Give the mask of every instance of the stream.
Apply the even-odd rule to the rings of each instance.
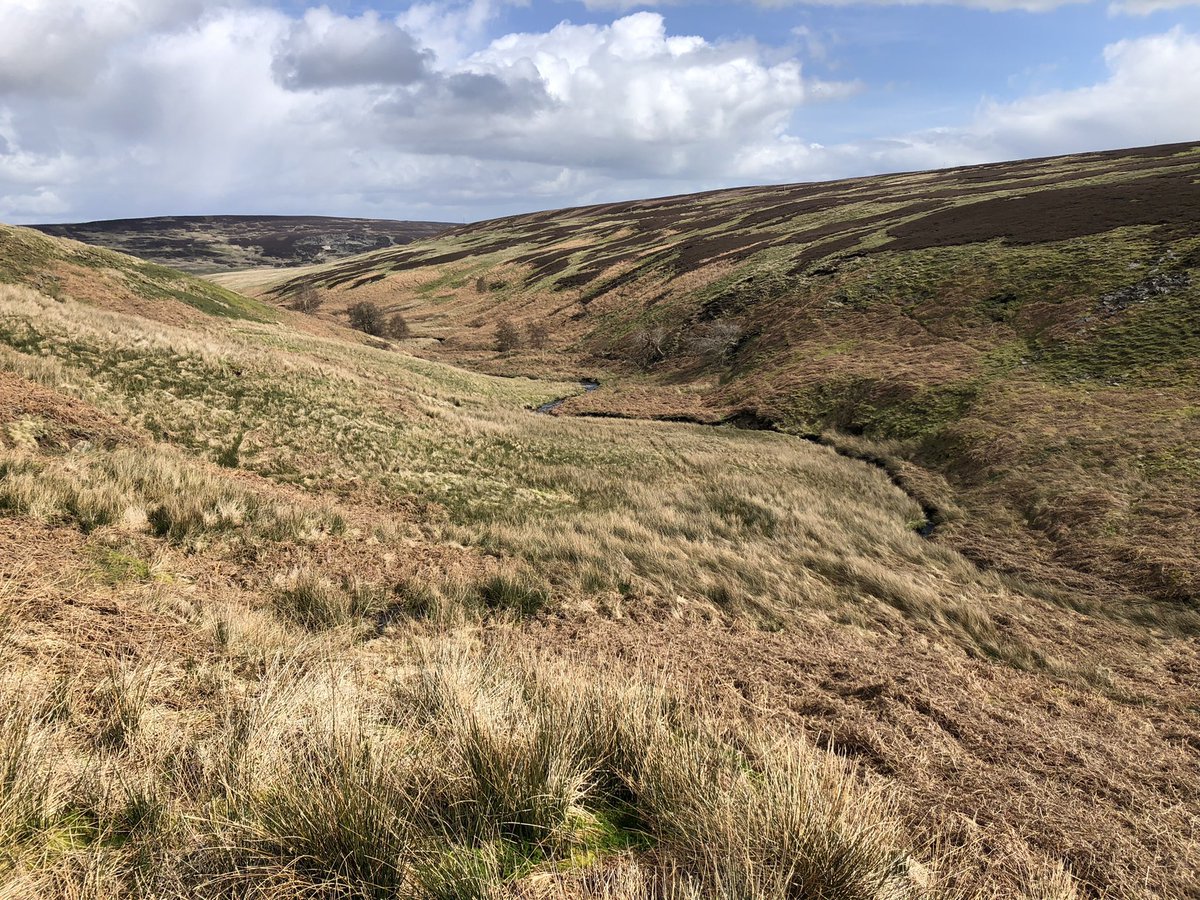
[[[642,417],[609,412],[585,412],[572,415],[579,418],[612,418],[639,421],[656,421],[717,427],[726,426],[744,430],[769,431],[828,448],[840,456],[872,467],[884,472],[892,484],[917,504],[922,511],[923,522],[914,529],[922,538],[931,538],[942,518],[940,510],[918,496],[905,485],[900,475],[894,471],[885,458],[871,454],[855,452],[836,445],[819,434],[789,434],[780,430],[775,423],[754,411],[739,411],[717,421],[703,421],[687,415],[672,416]],[[576,394],[550,401],[532,409],[535,414],[551,415]],[[585,393],[595,392],[601,385],[594,378],[580,381]]]

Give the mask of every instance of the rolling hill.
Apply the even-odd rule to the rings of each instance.
[[[816,185],[753,189],[517,217],[298,272],[251,271],[206,279],[27,229],[0,227],[0,895],[19,897],[296,897],[829,898],[833,900],[1186,897],[1199,892],[1200,617],[1195,606],[1197,218],[1190,211],[1200,152],[1178,147]],[[346,310],[365,301],[408,320],[408,337],[379,337],[346,328]],[[310,315],[291,308],[307,284],[321,301]],[[510,321],[516,345],[498,352],[496,330]]]
[[[1146,597],[1193,616],[1200,593],[1200,555],[1195,540],[1200,499],[1200,382],[1200,146],[1174,145],[819,184],[753,188],[519,216],[452,230],[429,242],[349,259],[297,275],[240,281],[245,290],[279,302],[306,283],[325,292],[328,312],[365,299],[406,316],[418,336],[438,338],[433,352],[494,371],[610,373],[606,386],[560,411],[714,420],[736,416],[791,433],[808,434],[885,461],[939,518],[942,538],[981,563],[1139,608]],[[494,329],[502,318],[548,329],[550,350],[492,353]]]
[[[368,251],[393,247],[431,236],[454,226],[445,223],[308,216],[174,216],[111,220],[83,223],[38,225],[30,226],[49,235],[78,240],[193,273],[205,273],[259,266],[279,267],[323,263]]]

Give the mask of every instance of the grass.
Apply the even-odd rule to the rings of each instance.
[[[272,310],[261,303],[219,286],[163,266],[142,262],[122,254],[71,242],[54,240],[31,230],[0,226],[0,283],[25,284],[32,278],[56,294],[64,293],[64,283],[80,276],[105,279],[107,300],[123,295],[131,301],[162,301],[178,303],[212,317],[267,322],[277,318]]]
[[[961,560],[953,564],[953,588],[927,588],[930,550],[908,527],[921,512],[879,473],[783,436],[533,417],[524,409],[545,396],[512,379],[472,376],[439,364],[367,350],[353,357],[333,343],[257,334],[208,335],[201,344],[193,334],[150,324],[113,333],[113,316],[69,303],[48,307],[22,294],[0,309],[18,351],[41,354],[65,347],[59,362],[72,368],[54,379],[89,383],[87,392],[190,454],[207,455],[228,467],[228,446],[238,445],[238,467],[309,489],[331,489],[351,499],[422,497],[444,520],[437,530],[459,542],[525,561],[537,576],[497,576],[471,587],[464,605],[534,616],[560,591],[614,607],[625,597],[692,598],[749,616],[770,627],[848,606],[862,619],[890,628],[896,614],[953,629],[968,647],[991,654],[1007,640],[988,627],[967,631],[937,608],[972,604],[981,623],[1002,587]],[[186,547],[216,540],[319,541],[347,527],[337,512],[275,503],[158,446],[153,451],[95,450],[67,458],[8,452],[0,506],[48,521],[70,521],[86,532],[112,527],[139,528]],[[317,579],[284,600],[296,621],[321,629],[370,614],[351,592]],[[266,373],[283,365],[295,373],[284,384]],[[1035,659],[1038,654],[1014,646],[1012,658]],[[578,387],[549,385],[544,390],[579,391]],[[35,314],[39,338],[27,336]],[[774,482],[767,473],[786,473],[786,482]],[[273,344],[290,341],[287,355]]]
[[[276,608],[287,620],[313,631],[359,624],[366,618],[381,614],[388,606],[388,595],[377,586],[350,578],[336,583],[309,569],[294,574],[287,585],[279,590],[275,603]]]
[[[988,565],[1003,557],[1021,578],[1069,580],[1132,611],[1149,594],[1169,619],[1178,600],[1196,596],[1198,562],[1187,529],[1163,527],[1135,510],[1196,508],[1195,480],[1174,469],[1153,485],[1136,473],[1142,459],[1184,456],[1187,439],[1172,423],[1136,412],[1150,408],[1169,418],[1197,405],[1197,238],[1185,225],[1165,227],[1154,212],[1092,234],[1131,184],[1147,191],[1162,178],[1176,178],[1184,191],[1195,177],[1195,154],[1182,147],[1169,156],[1084,157],[1013,164],[985,172],[922,173],[827,184],[742,189],[705,196],[564,211],[553,217],[515,217],[460,230],[407,249],[356,258],[262,282],[254,290],[268,297],[301,283],[320,284],[331,310],[365,299],[402,309],[416,332],[440,341],[422,352],[503,372],[606,371],[606,389],[575,408],[642,416],[688,416],[713,419],[747,408],[793,433],[843,432],[890,448],[892,462],[918,465],[979,526],[958,546]],[[499,317],[549,326],[554,352],[491,353],[489,328]],[[950,247],[926,218],[987,207],[995,212],[994,234],[976,228]],[[692,338],[714,322],[740,334],[732,352],[718,357],[695,352]],[[1096,193],[1065,198],[1062,213],[1006,223],[1003,209],[1083,190]],[[661,328],[665,355],[646,364],[638,335]],[[1101,480],[1114,486],[1099,504],[1070,503]],[[1138,516],[1139,526],[1112,530],[1113,518]],[[1139,528],[1156,532],[1152,551],[1135,536]],[[475,290],[479,281],[506,285],[499,292]],[[388,280],[352,286],[381,272]]]
[[[534,415],[529,408],[580,391],[575,369],[554,380],[490,376],[358,342],[328,326],[213,316],[154,319],[101,292],[80,303],[66,278],[58,300],[25,284],[0,287],[0,695],[3,819],[0,895],[72,897],[311,897],[898,898],[1186,894],[1194,888],[1194,710],[1187,614],[1145,601],[1138,618],[1048,568],[1016,579],[999,545],[978,536],[1019,502],[1029,506],[1011,533],[1081,520],[1079,509],[1102,508],[1112,559],[1147,518],[1121,498],[1070,492],[1099,465],[1143,504],[1162,499],[1150,476],[1185,481],[1193,455],[1184,437],[1195,416],[1164,403],[1116,445],[1111,437],[1143,402],[1120,387],[1069,382],[1038,358],[1030,394],[1021,358],[1053,329],[976,344],[980,329],[1030,328],[1053,283],[1098,263],[1087,248],[1018,260],[984,280],[1030,281],[1010,301],[972,280],[993,249],[929,253],[915,274],[881,254],[828,276],[781,275],[778,246],[743,271],[681,273],[678,294],[650,314],[668,322],[717,273],[705,301],[785,308],[802,281],[811,303],[773,335],[756,332],[721,374],[693,362],[628,376],[569,402],[562,412],[623,398],[635,414],[685,412],[713,420],[737,408],[807,431],[819,382],[844,386],[826,398],[860,434],[826,434],[827,447],[786,434],[663,422]],[[439,272],[431,293],[470,292],[472,317],[504,298],[530,303],[514,265],[474,288],[479,262]],[[889,386],[863,360],[894,362],[858,317],[872,315],[925,336]],[[1185,568],[1186,513],[1156,515],[1163,584]],[[1103,427],[1085,435],[1060,421],[1069,404],[1092,404]],[[967,328],[944,308],[948,291],[981,301]],[[612,297],[595,299],[604,330],[631,325]],[[913,532],[926,514],[914,496],[938,499],[935,541]],[[402,270],[362,291],[418,286]],[[772,357],[771,340],[827,352]],[[1004,438],[1014,420],[1042,430],[1025,442]],[[912,463],[935,454],[954,486]],[[1123,467],[1133,448],[1154,445],[1134,473]],[[953,548],[995,551],[982,567]],[[688,216],[729,213],[719,197]],[[1130,234],[1123,254],[1144,254],[1144,235]],[[681,248],[651,266],[665,280]],[[1093,289],[1120,289],[1119,278],[1096,275]],[[462,297],[434,304],[450,322]],[[519,352],[503,365],[539,365]]]
[[[188,885],[188,896],[223,897],[272,892],[289,896],[419,897],[484,896],[527,878],[567,878],[617,861],[633,846],[655,846],[660,869],[645,879],[662,879],[669,892],[738,892],[743,896],[801,896],[816,883],[831,897],[892,897],[907,883],[882,799],[856,785],[848,769],[817,751],[764,743],[748,755],[729,753],[702,719],[674,713],[661,690],[588,678],[501,650],[481,657],[463,643],[439,641],[440,646],[412,645],[407,672],[382,689],[366,684],[346,663],[317,650],[293,656],[252,683],[234,679],[203,703],[206,714],[167,732],[143,733],[164,702],[148,668],[110,672],[112,706],[96,744],[77,743],[69,730],[54,730],[21,704],[8,708],[0,725],[0,813],[8,886],[39,884],[101,896],[162,896]],[[617,795],[640,836],[626,839],[609,816]],[[746,821],[721,798],[734,796],[752,812]],[[40,860],[35,868],[21,872],[23,853]]]

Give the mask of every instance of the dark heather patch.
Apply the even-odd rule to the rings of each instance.
[[[1200,186],[1193,181],[1194,174],[1163,173],[1129,182],[1081,186],[1038,192],[1027,196],[986,200],[937,212],[890,229],[893,240],[879,250],[898,251],[984,242],[1001,238],[1018,245],[1059,241],[1101,233],[1117,228],[1144,225],[1182,225],[1200,219]]]

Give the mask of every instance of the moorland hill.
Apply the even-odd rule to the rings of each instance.
[[[139,259],[23,229],[0,227],[0,895],[17,897],[798,898],[889,900],[1194,896],[1199,892],[1200,648],[1195,598],[1196,224],[1171,204],[1191,202],[1200,153],[1178,147],[790,188],[762,188],[501,220],[325,267],[219,276],[225,287]],[[968,208],[1055,192],[1010,218],[1001,236],[972,225]],[[348,310],[374,303],[389,329],[375,336],[348,328]],[[1069,233],[1044,231],[1080,195],[1094,210]],[[926,246],[906,245],[922,216]]]
[[[204,273],[261,266],[268,267],[295,266],[328,262],[356,254],[403,245],[454,227],[447,223],[310,216],[209,216],[152,217],[30,226],[49,235],[78,240],[193,273]]]

